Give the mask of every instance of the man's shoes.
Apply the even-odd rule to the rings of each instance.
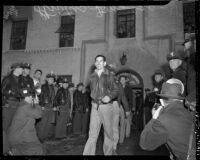
[[[112,155],[118,155],[115,149],[114,149],[112,153]]]

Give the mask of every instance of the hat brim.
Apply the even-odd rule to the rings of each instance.
[[[175,59],[184,60],[184,58],[182,57],[171,57],[166,59],[169,61]]]
[[[29,67],[24,67],[22,68],[31,70],[31,68]]]
[[[157,96],[166,98],[177,99],[184,100],[186,98],[184,97],[178,96],[174,96],[163,94],[157,94]]]

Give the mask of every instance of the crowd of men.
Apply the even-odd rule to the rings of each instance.
[[[103,124],[104,136],[103,151],[105,155],[117,155],[117,146],[124,142],[125,137],[129,138],[131,133],[132,111],[136,107],[135,96],[130,85],[128,83],[128,77],[124,76],[120,76],[118,80],[115,74],[115,69],[110,66],[106,63],[106,58],[103,54],[95,56],[94,69],[89,76],[86,84],[80,83],[77,86],[75,91],[74,84],[69,82],[66,78],[62,78],[56,79],[55,74],[51,73],[46,75],[46,82],[42,85],[40,79],[43,71],[39,69],[35,70],[33,78],[30,77],[31,64],[25,63],[26,64],[16,63],[11,66],[12,72],[2,80],[3,110],[3,144],[4,154],[23,155],[45,155],[45,148],[43,142],[53,138],[62,139],[67,137],[67,129],[72,125],[73,133],[81,135],[88,138],[83,151],[83,155],[95,155],[97,141],[101,127]],[[147,124],[141,134],[140,141],[141,148],[148,150],[153,150],[164,143],[169,149],[178,159],[183,160],[188,156],[188,150],[191,150],[189,146],[193,129],[193,116],[189,110],[195,111],[196,101],[196,79],[195,77],[196,73],[193,58],[195,53],[193,42],[193,37],[189,36],[181,47],[186,50],[177,49],[166,57],[172,72],[168,78],[161,70],[156,71],[153,77],[153,83],[154,87],[150,99],[153,99],[152,115],[149,119]],[[192,141],[195,139],[193,135]]]

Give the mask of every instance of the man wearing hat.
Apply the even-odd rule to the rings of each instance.
[[[11,73],[3,79],[2,84],[2,101],[3,108],[2,112],[3,118],[3,132],[4,130],[3,138],[4,142],[3,149],[3,153],[5,153],[8,151],[7,138],[6,140],[7,130],[10,125],[14,114],[19,104],[20,98],[21,97],[20,92],[19,77],[22,73],[23,72],[22,63],[13,63],[11,67]]]
[[[153,117],[148,123],[143,130],[140,137],[140,147],[145,150],[154,150],[160,146],[164,144],[168,147],[171,153],[173,153],[178,160],[186,160],[189,151],[195,148],[195,137],[193,137],[194,130],[193,126],[194,126],[193,118],[191,114],[188,110],[184,108],[184,104],[183,103],[184,97],[182,96],[184,92],[184,86],[182,82],[178,79],[172,78],[163,83],[161,93],[157,95],[160,96],[161,105],[159,105],[157,109],[153,109],[152,112]]]
[[[56,112],[57,116],[56,115],[57,120],[56,118],[55,134],[55,138],[65,138],[67,137],[66,133],[67,129],[67,124],[69,123],[70,119],[70,107],[71,103],[70,94],[68,90],[68,82],[67,78],[60,78],[59,81],[60,82],[62,83],[62,87],[59,88],[54,99],[54,106],[56,106],[58,112]]]
[[[27,63],[24,63],[23,65],[23,69],[24,69],[22,74],[19,78],[20,87],[23,88],[28,88],[28,91],[29,89],[31,93],[34,89],[34,82],[32,78],[30,76],[31,64]]]
[[[11,125],[8,130],[8,141],[10,145],[13,155],[44,155],[44,149],[37,136],[36,130],[35,127],[35,120],[41,117],[42,113],[41,107],[38,105],[38,101],[34,97],[34,93],[29,92],[29,88],[25,88],[21,90],[21,94],[24,99],[21,102],[14,115]]]
[[[53,138],[54,134],[54,126],[56,121],[55,116],[56,107],[53,106],[54,99],[55,95],[54,84],[53,86],[56,77],[55,74],[51,73],[46,75],[46,83],[42,85],[41,90],[40,98],[40,102],[39,102],[41,107],[42,107],[43,112],[41,120],[38,123],[38,135],[40,139],[42,141],[46,139]]]
[[[171,78],[176,78],[180,80],[184,85],[185,87],[186,85],[186,68],[184,66],[184,62],[183,64],[185,57],[186,57],[184,53],[184,49],[183,46],[176,46],[175,51],[170,53],[170,54],[167,55],[167,59],[169,63],[169,66],[172,71],[171,76]]]
[[[74,103],[73,110],[75,113],[73,120],[73,133],[76,134],[82,134],[83,132],[83,122],[82,124],[83,120],[84,108],[86,106],[85,102],[86,102],[84,98],[85,98],[83,91],[84,87],[83,83],[78,83],[77,86],[77,88],[74,93]]]
[[[190,109],[195,110],[196,104],[196,72],[197,68],[195,64],[196,58],[196,43],[195,34],[186,34],[185,40],[183,44],[185,51],[185,52],[187,56],[186,60],[187,66],[187,80],[186,87],[187,85],[186,92],[186,105],[190,106],[188,107],[193,107]],[[193,104],[195,105],[190,105]]]
[[[158,92],[156,93],[160,93],[162,85],[162,83],[163,83],[165,79],[165,75],[163,71],[161,69],[157,69],[154,73],[153,78],[153,87],[154,85],[153,91]]]

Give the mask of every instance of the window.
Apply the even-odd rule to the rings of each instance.
[[[117,11],[117,38],[124,38],[135,37],[135,9],[128,9],[126,10],[121,10]]]
[[[67,82],[72,82],[72,75],[57,75],[57,79],[62,78],[60,79],[65,79],[65,78],[69,81]]]
[[[195,33],[195,2],[190,2],[188,3],[183,3],[183,10],[184,26],[184,33]]]
[[[12,50],[25,49],[26,45],[26,41],[27,29],[28,20],[23,20],[19,21],[13,21],[12,26],[12,30],[10,44],[10,49]]]
[[[74,31],[75,19],[75,15],[71,15],[69,16],[61,16],[61,24],[60,28],[55,32],[58,33],[59,33],[59,47],[72,47],[74,44]]]

